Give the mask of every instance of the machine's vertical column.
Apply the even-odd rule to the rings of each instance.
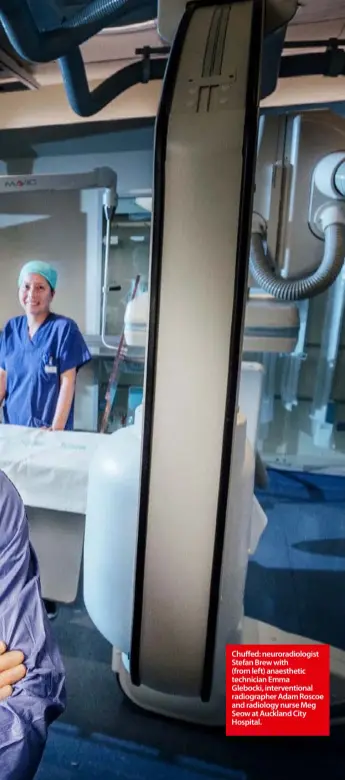
[[[210,697],[221,572],[240,367],[244,308],[247,292],[247,272],[256,150],[263,15],[261,1],[189,7],[183,19],[170,58],[156,130],[153,237],[152,242],[151,303],[147,365],[137,565],[131,661],[132,682],[180,695]]]

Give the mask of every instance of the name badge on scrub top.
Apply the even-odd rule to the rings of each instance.
[[[54,358],[50,357],[48,362],[45,366],[44,369],[47,374],[57,374],[57,366],[55,365],[53,365],[53,359]]]

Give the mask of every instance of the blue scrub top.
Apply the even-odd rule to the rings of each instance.
[[[29,427],[51,427],[55,413],[60,389],[60,378],[63,373],[73,368],[79,369],[92,359],[89,351],[76,323],[67,317],[51,313],[30,340],[26,316],[21,316],[10,319],[4,327],[0,348],[0,367],[7,372],[7,391],[4,406],[4,423]],[[74,419],[74,399],[65,428],[72,431]]]
[[[28,523],[23,502],[16,489],[4,473],[0,471],[0,637],[10,650],[21,650],[24,654],[27,673],[24,679],[13,686],[13,695],[0,703],[0,780],[33,780],[41,760],[48,734],[48,727],[64,712],[66,705],[66,679],[64,666],[42,601],[39,571],[36,556],[29,542]]]

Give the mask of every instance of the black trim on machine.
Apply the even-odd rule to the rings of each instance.
[[[147,525],[151,464],[157,351],[163,238],[164,231],[165,187],[165,167],[170,113],[179,64],[186,35],[194,9],[191,5],[187,10],[182,19],[171,50],[165,75],[155,131],[153,199],[153,210],[151,257],[150,302],[145,392],[145,403],[143,437],[137,551],[130,663],[130,675],[132,684],[139,687],[141,683],[140,666],[140,652],[147,531]]]
[[[251,33],[251,39],[249,60],[243,147],[242,155],[243,161],[236,260],[235,284],[229,358],[228,376],[221,465],[215,537],[210,592],[208,620],[201,697],[202,702],[208,702],[211,696],[221,578],[223,548],[224,544],[233,441],[237,411],[237,395],[241,356],[241,347],[244,324],[244,312],[247,289],[248,263],[250,244],[250,230],[253,200],[253,180],[255,172],[260,91],[261,56],[264,31],[264,14],[262,0],[254,0]]]

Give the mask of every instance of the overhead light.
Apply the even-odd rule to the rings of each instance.
[[[116,35],[140,32],[144,32],[148,30],[156,30],[157,26],[157,23],[155,19],[144,22],[140,22],[136,24],[130,25],[125,25],[117,27],[106,27],[101,30],[98,35]]]
[[[152,212],[152,196],[150,197],[139,197],[135,198],[135,203],[141,208],[146,211],[151,212]]]

